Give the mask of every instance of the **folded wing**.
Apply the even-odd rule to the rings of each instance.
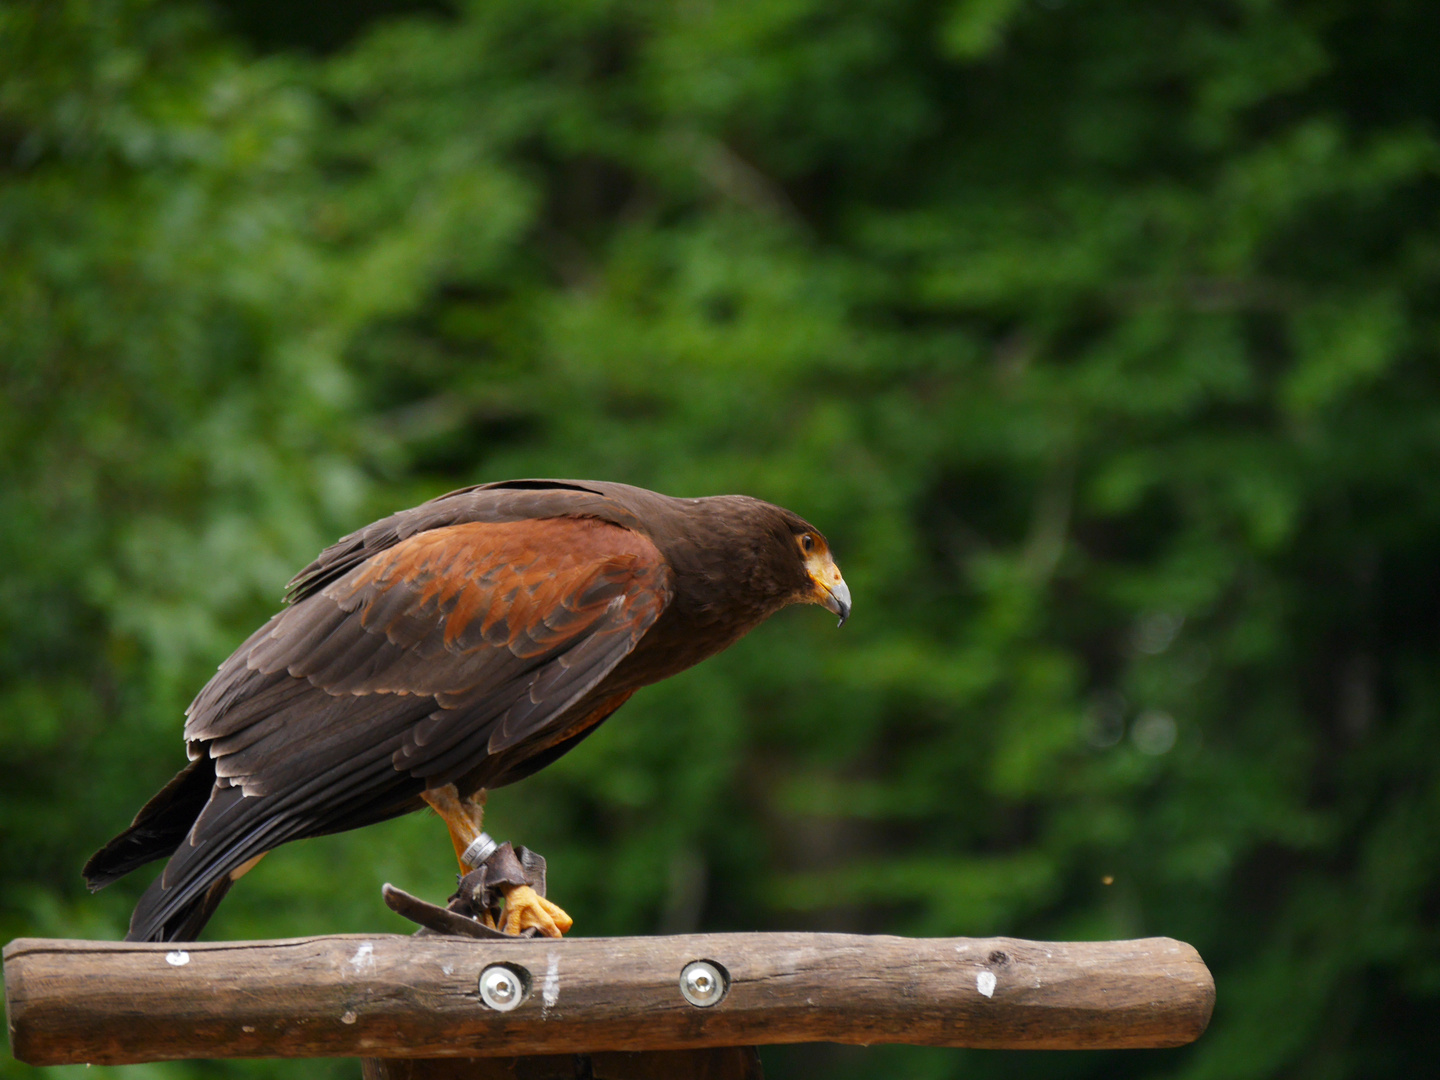
[[[592,518],[549,518],[536,520],[460,522],[414,533],[356,564],[277,615],[237,650],[191,704],[185,729],[191,757],[212,759],[216,780],[212,796],[132,920],[131,938],[159,937],[180,924],[213,884],[258,855],[290,839],[359,826],[409,809],[422,789],[483,774],[488,761],[544,752],[574,728],[572,710],[630,652],[663,611],[671,596],[670,572],[653,543],[635,531]],[[582,711],[603,716],[592,699]]]

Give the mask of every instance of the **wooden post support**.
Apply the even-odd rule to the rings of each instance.
[[[763,1070],[754,1046],[692,1050],[605,1052],[586,1055],[556,1055],[513,1057],[426,1059],[368,1058],[362,1061],[361,1080],[573,1080],[581,1076],[594,1080],[763,1080]]]
[[[597,939],[482,941],[440,937],[338,935],[277,941],[153,944],[17,939],[4,949],[6,1002],[13,1053],[30,1065],[115,1064],[181,1058],[256,1057],[475,1057],[687,1049],[817,1041],[863,1044],[898,1042],[944,1046],[1075,1049],[1178,1046],[1196,1039],[1208,1023],[1214,999],[1214,982],[1194,948],[1170,939],[1085,943],[1044,943],[1007,939],[931,939],[799,933],[757,933]],[[694,959],[712,962],[725,980],[723,998],[706,1008],[692,1004],[680,992],[681,970]],[[523,987],[518,1006],[501,1012],[485,1004],[478,988],[483,973],[496,963],[509,967]]]

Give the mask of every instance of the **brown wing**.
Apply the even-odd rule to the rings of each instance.
[[[344,537],[325,550],[290,583],[287,598],[296,603],[326,586],[378,553],[420,533],[460,523],[477,522],[503,523],[560,518],[594,518],[634,530],[639,524],[633,514],[610,496],[615,490],[638,491],[624,485],[564,480],[511,480],[467,487],[443,495],[418,506],[397,512]]]
[[[514,746],[536,734],[587,692],[629,652],[670,599],[669,571],[652,543],[635,532],[592,519],[553,519],[505,523],[471,522],[425,531],[388,548],[273,619],[230,659],[192,705],[185,729],[194,753],[206,752],[216,760],[216,773],[253,795],[284,790],[286,780],[311,776],[317,766],[398,738],[390,753],[395,770],[441,783],[474,767],[484,755]]]
[[[506,766],[496,779],[514,779],[531,754],[552,758],[558,741],[575,739],[577,719],[566,714],[628,654],[664,609],[671,596],[671,573],[653,544],[638,533],[600,520],[563,518],[506,522],[465,522],[419,532],[380,550],[278,615],[241,646],[191,704],[185,729],[192,758],[213,758],[215,789],[187,837],[135,910],[131,938],[173,935],[211,886],[253,857],[288,840],[355,827],[402,812],[426,786],[480,774],[495,754]]]

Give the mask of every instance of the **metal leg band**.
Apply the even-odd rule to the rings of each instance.
[[[491,854],[499,847],[498,843],[486,833],[481,832],[477,838],[473,841],[461,856],[462,861],[471,868],[476,868]]]

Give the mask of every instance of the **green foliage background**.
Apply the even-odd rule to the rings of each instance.
[[[685,495],[744,490],[794,508],[827,531],[857,600],[844,633],[815,610],[790,611],[717,660],[641,695],[576,754],[491,800],[491,830],[547,853],[554,891],[586,934],[785,928],[1090,939],[1165,934],[1193,941],[1215,970],[1220,996],[1211,1032],[1186,1051],[1054,1055],[814,1047],[766,1051],[771,1077],[1418,1077],[1440,1057],[1440,665],[1437,660],[1440,530],[1440,8],[1423,0],[1131,0],[735,0],[725,3],[571,0],[293,5],[257,0],[9,0],[0,13],[0,930],[12,935],[119,937],[144,877],[89,897],[77,869],[181,763],[180,712],[217,663],[274,608],[287,577],[340,532],[461,484],[528,474],[615,478]],[[210,937],[404,929],[377,901],[383,879],[442,896],[452,881],[443,831],[421,817],[279,851],[231,894]],[[227,1063],[132,1067],[127,1077],[355,1075],[354,1063]]]

